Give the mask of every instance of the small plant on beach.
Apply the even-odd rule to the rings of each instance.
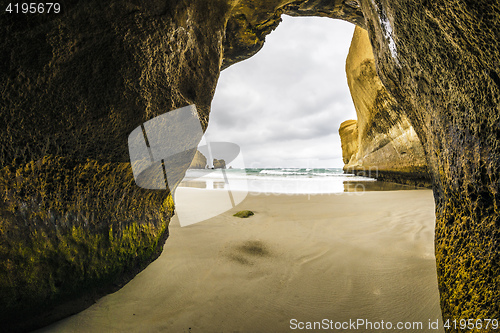
[[[238,212],[233,215],[233,216],[243,218],[247,218],[254,215],[254,213],[252,211],[248,210],[245,210]]]

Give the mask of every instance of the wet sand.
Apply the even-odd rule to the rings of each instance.
[[[423,330],[408,330],[404,332],[428,332],[428,322],[441,319],[433,245],[435,217],[432,190],[346,193],[332,195],[249,195],[239,206],[209,220],[181,228],[177,219],[173,219],[170,226],[170,236],[160,257],[119,291],[103,298],[85,311],[39,331],[41,332],[291,332],[291,318],[303,322],[330,320],[334,323],[360,319],[373,322],[423,322]],[[231,215],[242,209],[254,210],[255,215],[245,220]],[[350,331],[334,328],[331,332]],[[184,189],[188,191],[200,191],[196,189]]]

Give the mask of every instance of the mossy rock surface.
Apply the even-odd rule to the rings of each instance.
[[[128,163],[111,163],[103,164],[90,160],[85,163],[79,163],[67,158],[48,156],[40,160],[31,162],[20,168],[6,167],[0,169],[0,302],[1,332],[28,331],[69,315],[90,305],[98,298],[119,288],[158,256],[168,235],[168,224],[173,213],[173,200],[167,191],[150,191],[135,186],[131,169]]]
[[[247,218],[254,215],[254,212],[253,212],[249,210],[243,210],[234,214],[233,216],[241,218]]]

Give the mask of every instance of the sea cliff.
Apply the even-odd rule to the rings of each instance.
[[[377,74],[374,57],[367,30],[357,27],[354,33],[346,63],[346,72],[348,84],[357,114],[357,121],[349,121],[342,123],[339,132],[341,139],[346,172],[373,177],[382,180],[427,187],[431,186],[430,178],[427,171],[427,163],[422,145],[417,135],[404,112],[395,100],[386,89]]]
[[[201,152],[197,150],[189,168],[192,169],[205,169],[207,166],[207,159]]]

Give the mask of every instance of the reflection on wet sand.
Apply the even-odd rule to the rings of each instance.
[[[378,181],[343,181],[343,192],[352,192],[375,191],[393,191],[408,190],[425,189],[414,186],[399,184],[390,182]],[[227,189],[227,186],[224,181],[204,180],[187,180],[180,183],[179,187],[183,187],[203,189]],[[340,188],[336,191],[342,192]]]
[[[196,188],[204,189],[207,188],[207,183],[203,181],[182,181],[179,185],[179,187],[183,187]]]
[[[392,191],[409,190],[426,189],[419,187],[389,182],[379,181],[370,181],[372,182],[364,181],[344,181],[344,192],[352,192],[375,191]]]

